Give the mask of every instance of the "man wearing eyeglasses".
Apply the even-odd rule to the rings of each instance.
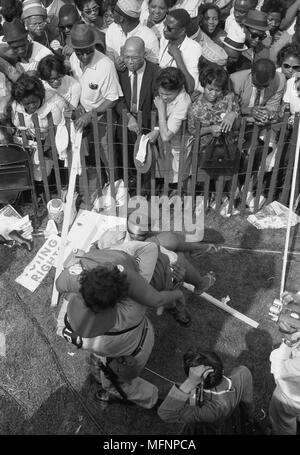
[[[22,19],[31,39],[57,52],[61,47],[59,39],[59,34],[57,28],[50,25],[47,21],[47,11],[38,1],[34,2],[30,0],[30,2],[25,0],[23,6]]]

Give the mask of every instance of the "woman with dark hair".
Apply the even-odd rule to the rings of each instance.
[[[242,365],[233,369],[228,377],[224,375],[223,363],[219,356],[211,351],[202,351],[200,347],[193,347],[186,352],[183,357],[184,370],[187,378],[180,386],[174,385],[159,408],[158,415],[165,421],[183,423],[185,426],[181,434],[195,435],[200,434],[250,434],[253,429],[254,414],[253,391],[253,382],[251,373],[248,368]],[[237,429],[236,423],[240,424]]]
[[[277,71],[281,72],[286,78],[288,80],[293,77],[295,73],[300,71],[300,46],[293,44],[288,44],[282,48],[279,52],[277,56],[277,67],[278,67]]]
[[[114,22],[114,18],[113,11],[114,13],[114,8],[117,2],[117,0],[104,0],[102,4],[102,24],[101,29],[105,34],[110,24]]]
[[[238,102],[234,93],[228,90],[229,84],[229,79],[228,74],[224,69],[217,66],[208,65],[199,75],[199,79],[204,91],[193,103],[190,107],[188,113],[188,129],[190,134],[195,135],[196,131],[196,126],[200,121],[201,125],[200,135],[201,137],[201,146],[207,145],[211,140],[212,136],[219,136],[221,132],[228,133],[231,131],[232,127],[240,112],[240,108]]]
[[[204,33],[205,33],[216,43],[222,47],[222,44],[219,37],[227,36],[225,32],[220,26],[220,14],[221,16],[220,10],[218,6],[213,4],[205,4],[200,6],[199,11],[199,24]]]
[[[44,83],[46,89],[53,90],[59,94],[66,102],[69,108],[73,110],[73,109],[77,108],[80,99],[81,89],[80,83],[70,76],[66,74],[66,71],[63,60],[60,57],[51,55],[45,57],[39,62],[37,70],[38,75]]]
[[[188,109],[191,103],[191,99],[186,90],[186,83],[184,75],[180,69],[171,67],[160,70],[156,83],[159,95],[155,98],[154,103],[158,111],[158,115],[159,127],[154,129],[148,136],[151,142],[157,141],[158,135],[164,143],[170,143],[171,152],[173,156],[172,165],[172,170],[167,169],[167,172],[171,171],[170,183],[178,183],[179,158],[181,151],[181,127],[183,122],[187,117]],[[187,155],[185,160],[186,168],[184,172],[188,170],[190,163]]]
[[[66,104],[63,99],[52,91],[46,91],[42,81],[38,77],[29,75],[25,73],[19,77],[17,81],[12,84],[11,95],[12,104],[11,107],[11,117],[13,125],[17,128],[16,141],[22,144],[21,129],[26,128],[26,135],[35,153],[33,158],[34,166],[34,179],[38,181],[42,180],[41,170],[40,169],[36,141],[36,132],[33,120],[33,114],[37,115],[44,152],[46,156],[46,171],[49,176],[53,165],[52,160],[47,158],[47,154],[50,150],[50,146],[47,140],[49,132],[48,114],[51,113],[54,125],[58,125],[61,121],[63,116],[63,110]],[[24,126],[20,123],[19,114],[22,114],[24,119]]]

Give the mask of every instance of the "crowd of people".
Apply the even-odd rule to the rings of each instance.
[[[192,148],[200,134],[198,167],[207,171],[212,178],[222,174],[222,170],[213,171],[214,165],[207,159],[216,144],[225,150],[236,148],[237,134],[242,116],[247,118],[247,131],[252,131],[255,124],[259,127],[259,142],[257,147],[254,172],[258,170],[267,127],[272,129],[265,171],[270,172],[274,166],[280,127],[276,126],[285,112],[290,111],[288,135],[293,128],[294,116],[300,107],[297,86],[300,58],[298,40],[300,19],[298,2],[242,0],[229,1],[129,0],[1,0],[0,71],[2,96],[0,106],[0,128],[8,132],[1,137],[2,144],[9,139],[22,144],[25,131],[31,147],[35,181],[43,180],[36,145],[36,118],[39,124],[47,174],[49,178],[53,167],[49,137],[49,113],[52,114],[54,126],[64,124],[66,118],[72,118],[76,129],[81,129],[89,144],[86,159],[87,167],[96,166],[92,119],[94,114],[103,127],[99,136],[101,162],[107,169],[109,161],[114,163],[116,178],[123,178],[123,166],[128,165],[129,187],[136,187],[136,143],[142,133],[153,144],[168,144],[171,151],[171,159],[167,170],[164,153],[157,156],[156,177],[158,181],[168,171],[170,186],[176,189],[180,177],[188,191],[192,173]],[[128,154],[128,163],[124,163],[122,150],[124,111],[126,115]],[[108,145],[107,110],[112,110],[113,144]],[[244,172],[250,146],[245,145],[240,163],[240,173]],[[286,148],[281,158],[280,168],[285,168],[287,157]],[[183,169],[179,177],[180,158],[184,152]],[[182,126],[187,121],[183,145],[182,138]],[[142,180],[147,195],[147,175]],[[224,175],[232,175],[227,164]],[[103,172],[104,183],[109,179]],[[238,188],[243,189],[242,177]],[[284,171],[278,186],[283,183]],[[153,124],[153,111],[157,113]]]
[[[278,123],[286,111],[290,113],[289,132],[293,130],[294,116],[299,111],[298,80],[300,64],[300,0],[77,0],[1,0],[0,61],[0,130],[5,132],[0,137],[2,144],[12,141],[23,144],[24,133],[33,150],[34,180],[42,180],[38,151],[34,145],[37,140],[36,121],[40,127],[38,140],[42,143],[47,175],[50,179],[53,166],[49,136],[49,116],[51,112],[54,126],[64,125],[65,119],[72,119],[76,130],[81,130],[88,143],[86,162],[92,168],[96,163],[96,148],[92,120],[96,117],[103,127],[99,136],[100,159],[107,168],[112,153],[115,168],[122,168],[123,118],[126,114],[129,182],[135,186],[136,141],[142,133],[151,144],[168,144],[171,150],[170,183],[176,191],[181,161],[184,167],[182,177],[187,190],[192,173],[192,148],[198,138],[201,167],[205,170],[207,153],[214,146],[236,150],[236,134],[243,116],[247,118],[246,132],[258,125],[260,145],[257,149],[256,171],[266,137],[270,137],[267,165],[269,171],[274,166],[279,132]],[[178,421],[185,425],[185,433],[194,434],[226,431],[226,425],[240,412],[245,433],[253,426],[254,409],[251,371],[242,366],[234,369],[228,377],[224,375],[222,360],[214,352],[204,352],[195,347],[186,352],[183,363],[188,378],[182,385],[174,385],[165,400],[159,401],[157,387],[139,377],[151,353],[154,342],[153,326],[146,315],[146,307],[165,308],[182,326],[192,323],[180,285],[184,280],[195,286],[195,293],[201,294],[216,282],[212,272],[202,277],[181,253],[189,248],[181,238],[167,233],[153,237],[141,235],[136,241],[128,231],[125,238],[112,239],[103,247],[93,248],[70,265],[57,280],[59,292],[69,294],[67,311],[62,330],[63,336],[76,345],[92,352],[91,361],[95,377],[102,386],[96,398],[104,402],[130,401],[146,408],[156,407],[161,418],[169,422]],[[295,384],[299,384],[299,331],[287,330],[284,344],[271,355],[272,369],[277,385],[270,407],[270,416],[274,434],[294,434],[300,410]],[[108,111],[112,117],[114,142],[108,143]],[[184,147],[182,147],[182,124],[187,124]],[[157,119],[153,124],[153,110]]]

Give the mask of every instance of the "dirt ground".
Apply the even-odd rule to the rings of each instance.
[[[87,353],[77,349],[56,335],[56,320],[60,307],[51,308],[50,303],[54,274],[53,269],[35,292],[31,293],[13,281],[33,257],[43,242],[39,238],[32,253],[20,248],[0,247],[0,331],[6,335],[6,355],[0,357],[0,434],[5,435],[92,435],[178,435],[180,425],[169,425],[161,421],[154,411],[116,404],[107,406],[93,401],[97,386],[89,374]],[[178,382],[183,381],[182,356],[188,347],[197,344],[206,349],[213,349],[222,356],[227,370],[238,364],[244,364],[251,369],[254,379],[256,416],[264,426],[268,423],[267,410],[274,383],[269,371],[269,355],[272,348],[281,338],[276,326],[268,317],[269,306],[279,294],[282,260],[282,254],[257,253],[243,250],[237,251],[222,249],[220,253],[192,256],[192,260],[203,273],[214,269],[217,276],[217,283],[209,292],[218,299],[228,295],[231,299],[230,305],[250,317],[259,322],[259,329],[254,329],[202,299],[188,296],[188,303],[194,321],[190,328],[182,328],[167,313],[159,317],[153,311],[149,311],[149,316],[155,327],[156,343],[148,365],[158,376],[147,370],[142,376],[158,385],[163,398],[172,384],[159,376]],[[236,216],[227,220],[211,211],[206,217],[205,241],[224,241],[225,245],[251,249],[283,250],[285,230],[269,230],[259,231],[248,223],[246,217]],[[293,256],[288,266],[286,290],[299,290],[300,277],[299,256]],[[300,251],[299,227],[292,229],[292,249]]]

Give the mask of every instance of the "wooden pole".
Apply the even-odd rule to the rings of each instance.
[[[205,292],[203,292],[198,296],[203,298],[219,308],[225,311],[238,319],[255,328],[257,328],[259,324],[255,321],[236,310]],[[184,287],[192,292],[194,291],[194,286],[190,284],[186,283],[183,283],[183,287]]]
[[[54,282],[52,294],[51,305],[53,307],[57,306],[59,293],[58,292],[55,285],[56,281],[63,269],[63,265],[65,248],[67,242],[67,238],[69,227],[72,209],[73,199],[75,189],[76,177],[80,172],[80,153],[82,138],[82,131],[75,131],[75,136],[73,148],[71,172],[66,200],[66,204],[64,212],[64,217],[62,229],[61,240]],[[71,129],[75,126],[71,125]]]
[[[295,155],[293,172],[291,188],[289,207],[288,219],[286,236],[284,252],[283,263],[282,273],[281,277],[280,296],[281,297],[284,290],[286,274],[287,260],[289,243],[292,218],[294,198],[295,196],[295,191],[297,176],[298,166],[300,151],[300,126],[298,122],[298,131],[296,147]]]

